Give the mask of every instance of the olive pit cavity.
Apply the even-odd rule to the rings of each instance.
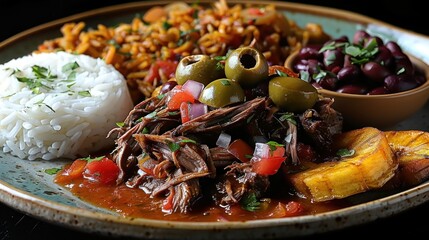
[[[254,68],[256,66],[257,60],[256,60],[254,55],[252,54],[243,54],[240,59],[240,62],[244,68],[249,69]]]

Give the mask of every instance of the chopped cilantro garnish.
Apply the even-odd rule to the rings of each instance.
[[[58,173],[58,172],[62,170],[61,168],[48,168],[50,169],[45,169],[44,172],[50,175],[54,175]]]
[[[242,208],[248,211],[256,211],[260,209],[261,202],[260,204],[260,202],[257,198],[255,193],[251,193],[246,195],[241,199],[240,203]]]
[[[282,116],[280,116],[279,120],[282,122],[287,121],[295,125],[297,125],[297,123],[295,119],[294,118],[294,114],[292,113],[287,113],[283,114]]]
[[[145,116],[144,118],[151,119],[155,117],[156,117],[157,113],[157,111],[154,111],[150,113]]]
[[[80,91],[79,90],[78,95],[85,97],[90,97],[91,95],[89,91]]]
[[[189,139],[182,139],[184,140],[180,140],[179,142],[184,143],[192,143],[196,144],[197,142],[195,140]]]
[[[275,151],[277,148],[278,147],[282,147],[285,145],[281,144],[280,144],[274,141],[268,141],[266,144],[269,146],[271,151]]]
[[[334,63],[336,59],[336,56],[334,52],[330,52],[330,54],[329,52],[325,58],[325,65],[329,66],[330,65]]]
[[[310,82],[311,81],[309,73],[306,71],[301,71],[300,74],[300,78],[305,81],[308,82]]]
[[[169,142],[166,143],[171,151],[174,152],[180,149],[180,147],[179,143],[167,141]]]
[[[158,99],[163,99],[165,96],[165,94],[160,94],[158,95],[157,96]]]
[[[162,24],[162,27],[166,30],[167,30],[171,27],[173,26],[166,21],[165,20]]]
[[[354,155],[355,154],[355,150],[351,149],[353,150],[345,149],[339,149],[336,154],[341,157],[349,157]]]
[[[76,62],[73,62],[65,64],[62,68],[62,71],[63,73],[77,69],[79,66],[80,65]]]
[[[277,69],[275,71],[277,75],[281,76],[282,77],[288,77],[289,75]]]
[[[173,112],[168,112],[168,115],[171,116],[175,116],[180,114],[180,112],[178,111],[171,111]]]
[[[225,79],[221,79],[220,81],[222,85],[227,86],[231,85],[230,81]]]
[[[105,156],[101,156],[93,158],[92,158],[89,156],[85,158],[79,158],[82,160],[86,160],[89,164],[89,162],[98,161],[104,158],[105,158]]]
[[[25,83],[30,90],[35,94],[41,94],[43,89],[47,91],[54,90],[55,84],[51,84],[56,80],[66,83],[71,82],[70,84],[64,85],[70,90],[64,91],[71,95],[75,92],[70,89],[75,83],[74,82],[76,79],[76,73],[75,69],[79,68],[79,64],[76,61],[63,65],[61,69],[63,73],[68,76],[64,79],[59,79],[57,75],[52,74],[52,72],[47,68],[42,66],[36,65],[31,66],[32,76],[25,76],[23,72],[19,69],[13,70],[12,75],[14,75],[19,82]],[[81,96],[91,96],[88,90],[76,93]]]
[[[225,61],[227,57],[228,56],[215,56],[213,59],[217,61],[216,65],[216,69],[219,70],[221,70],[225,68],[224,63],[225,65]]]
[[[142,131],[142,134],[148,134],[149,133],[149,129],[146,127],[144,127]]]

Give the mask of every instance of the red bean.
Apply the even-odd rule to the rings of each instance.
[[[358,94],[366,94],[368,90],[367,89],[365,86],[361,85],[353,84],[348,84],[350,85],[345,85],[341,87],[336,91],[340,93]]]
[[[314,59],[310,59],[306,62],[308,63],[307,68],[307,70],[311,75],[316,74],[320,72],[320,69],[323,69],[323,67],[322,63]]]
[[[414,75],[414,68],[412,63],[408,56],[404,55],[395,57],[395,68],[394,73],[399,74],[405,74]]]
[[[307,71],[308,69],[308,60],[304,59],[299,59],[301,60],[296,61],[293,66],[293,69],[291,69],[295,72]]]
[[[319,51],[321,47],[320,45],[311,45],[313,46],[308,46],[304,47],[299,51],[298,56],[299,59],[318,59],[318,60],[322,59],[323,56]]]
[[[376,82],[380,82],[379,83],[383,82],[384,78],[390,74],[389,70],[387,68],[376,62],[371,61],[366,63],[361,67],[362,73],[370,79]]]
[[[393,56],[389,49],[386,46],[382,45],[378,47],[379,51],[374,60],[374,62],[376,62],[388,68],[392,67],[394,62]]]
[[[384,85],[390,92],[395,93],[409,90],[417,87],[419,85],[418,84],[411,76],[407,75],[388,75],[384,80]]]
[[[360,68],[355,65],[344,66],[337,74],[337,77],[339,81],[346,82],[355,82],[359,81],[359,77],[361,76],[361,72]]]
[[[392,41],[387,41],[389,42],[385,43],[385,46],[390,50],[392,54],[401,53],[402,53],[402,49],[401,48],[396,42]]]
[[[318,84],[324,89],[331,90],[335,91],[335,90],[337,87],[338,79],[334,76],[327,76],[322,79],[318,81]]]
[[[344,63],[343,65],[344,67],[353,65],[351,58],[351,56],[349,55],[345,55],[344,59]]]
[[[373,36],[364,30],[360,30],[355,32],[351,43],[346,36],[344,36],[324,42],[323,47],[329,47],[320,54],[320,48],[313,46],[304,47],[301,51],[300,60],[293,67],[295,71],[299,72],[306,71],[312,84],[317,87],[345,93],[366,94],[372,95],[379,94],[386,94],[408,90],[416,87],[424,83],[426,78],[420,69],[415,68],[408,55],[405,54],[397,43],[393,41],[389,41],[384,44],[382,39],[377,36]],[[358,48],[367,47],[375,42],[379,50],[375,54],[362,57],[362,55],[348,55],[359,52],[349,48],[350,52],[345,53],[345,46],[353,45]],[[366,53],[364,48],[360,53]],[[327,75],[321,78],[321,74]],[[314,80],[313,76],[318,76]]]
[[[356,31],[353,37],[353,42],[351,43],[358,45],[363,45],[365,39],[369,38],[370,36],[366,31],[362,30],[357,30],[359,31]]]
[[[368,92],[368,95],[377,95],[386,94],[390,93],[388,89],[387,89],[383,86],[379,87],[377,87],[373,89]]]
[[[343,52],[339,49],[335,49],[333,50],[327,50],[323,52],[323,63],[325,67],[328,71],[330,71],[335,67],[342,67],[344,63],[344,56]]]

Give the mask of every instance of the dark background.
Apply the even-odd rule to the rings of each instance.
[[[0,0],[2,13],[0,17],[1,28],[0,33],[0,41],[37,25],[85,11],[110,5],[125,3],[133,1],[117,0],[34,0],[30,1],[18,0]],[[389,23],[396,26],[423,34],[429,35],[429,29],[424,19],[427,14],[427,9],[423,6],[424,0],[421,4],[413,0],[397,2],[384,0],[324,0],[303,0],[301,1],[289,1],[343,9],[355,12]],[[397,239],[416,236],[424,236],[428,234],[426,220],[429,215],[429,204],[425,204],[402,213],[398,214],[393,217],[377,220],[366,224],[324,234],[317,235],[317,239],[336,239],[381,237],[384,239],[393,238]],[[21,213],[0,203],[0,240],[23,239],[108,239],[107,237],[95,236],[85,233],[75,231],[58,226],[52,225]],[[312,235],[297,239],[313,239]]]

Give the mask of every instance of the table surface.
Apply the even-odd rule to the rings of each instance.
[[[77,13],[101,7],[131,1],[117,0],[91,1],[81,0],[43,0],[35,1],[13,0],[2,0],[2,8],[3,12],[16,13],[12,24],[3,24],[10,22],[10,14],[1,14],[0,19],[3,29],[0,33],[0,41],[29,28],[63,17]],[[318,239],[343,239],[348,236],[361,237],[381,236],[385,239],[391,237],[404,237],[423,236],[428,233],[426,219],[429,208],[429,202],[388,218],[380,219],[361,225],[317,235]],[[381,4],[384,8],[372,7],[371,1],[363,0],[358,1],[332,0],[321,1],[317,0],[303,0],[299,1],[289,1],[339,8],[363,14],[409,30],[424,34],[429,36],[429,28],[425,25],[418,22],[426,13],[421,4],[410,1],[406,4],[395,5],[395,3],[386,0],[378,1],[377,5]],[[21,239],[27,238],[38,239],[111,239],[111,237],[96,235],[77,231],[60,226],[54,225],[26,215],[0,203],[0,240]],[[312,239],[316,236],[307,236],[295,239]]]

